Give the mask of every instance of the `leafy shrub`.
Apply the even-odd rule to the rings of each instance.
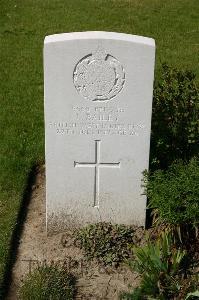
[[[167,171],[162,171],[160,170],[156,171],[151,175],[145,178],[145,183],[146,193],[149,199],[149,206],[157,211],[160,221],[168,223],[172,225],[181,225],[183,228],[183,225],[188,224],[198,227],[199,221],[199,158],[192,158],[188,164],[181,162],[175,163],[171,165]]]
[[[186,254],[184,250],[177,249],[174,245],[172,239],[171,233],[163,232],[159,240],[153,243],[149,240],[147,244],[143,247],[138,247],[134,249],[135,260],[131,260],[129,263],[130,268],[137,271],[142,276],[141,280],[140,287],[136,288],[132,293],[127,293],[122,296],[123,299],[132,299],[136,300],[141,299],[162,299],[166,300],[171,299],[179,293],[181,287],[179,283],[181,269],[183,260]]]
[[[185,300],[195,297],[199,298],[199,291],[194,291],[196,292],[190,293],[186,296]]]
[[[77,233],[77,239],[80,243],[80,247],[84,249],[86,255],[89,259],[96,258],[105,264],[113,264],[117,265],[119,263],[123,261],[127,258],[131,257],[132,253],[130,249],[132,244],[138,243],[138,238],[136,235],[135,229],[133,227],[121,225],[113,225],[109,223],[96,223],[98,224],[89,225],[81,229]]]
[[[174,160],[179,159],[188,160],[199,152],[199,90],[195,82],[195,75],[189,71],[182,71],[172,68],[171,68],[164,64],[162,70],[162,77],[155,85],[153,103],[152,122],[151,145],[151,168],[167,168]]]
[[[75,292],[74,283],[74,278],[70,275],[62,268],[61,269],[56,266],[45,266],[37,268],[34,272],[29,274],[26,278],[20,290],[19,295],[19,299],[24,300],[50,300],[48,299],[57,300],[70,300],[74,299],[74,290]]]

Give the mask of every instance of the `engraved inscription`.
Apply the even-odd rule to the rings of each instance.
[[[98,47],[96,51],[91,54],[86,56],[79,61],[74,70],[73,76],[74,84],[77,90],[85,99],[93,101],[104,101],[109,100],[116,96],[122,89],[125,81],[125,73],[123,68],[120,62],[115,58],[109,54],[102,48]]]
[[[96,138],[101,135],[105,135],[112,136],[110,135],[129,136],[139,136],[139,134],[145,130],[145,126],[142,122],[138,123],[129,123],[125,121],[124,117],[125,109],[120,107],[102,106],[88,107],[78,107],[76,106],[72,108],[71,116],[69,120],[57,120],[49,123],[49,127],[53,130],[55,130],[56,134],[69,136],[72,135],[89,135],[96,136]]]
[[[101,141],[99,140],[95,140],[95,161],[93,162],[78,162],[74,161],[74,167],[91,167],[95,169],[94,182],[94,202],[93,206],[99,208],[99,204],[100,200],[99,194],[100,188],[99,190],[100,176],[100,169],[101,167],[116,168],[120,168],[120,162],[114,163],[104,163],[100,162],[100,149]]]

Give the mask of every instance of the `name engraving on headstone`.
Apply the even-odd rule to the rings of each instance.
[[[139,124],[131,123],[125,123],[122,119],[122,114],[126,111],[120,107],[105,107],[72,107],[72,119],[69,121],[59,121],[50,122],[49,125],[50,128],[56,130],[56,134],[67,135],[104,135],[139,136],[140,132],[145,129],[145,125],[140,122]]]

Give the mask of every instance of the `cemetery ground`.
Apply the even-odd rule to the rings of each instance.
[[[194,229],[190,227],[188,236],[182,225],[179,221],[181,231],[180,242],[174,226],[168,227],[169,223],[152,227],[146,231],[141,227],[131,226],[113,225],[106,223],[100,223],[96,225],[90,225],[82,230],[74,229],[46,237],[45,222],[45,166],[40,166],[37,170],[36,181],[32,187],[31,199],[27,212],[27,216],[19,243],[16,262],[13,269],[11,285],[7,299],[49,299],[49,294],[54,299],[71,299],[94,300],[119,299],[124,292],[129,292],[121,299],[146,299],[145,294],[138,288],[140,284],[149,290],[151,284],[155,299],[170,299],[181,300],[193,292],[198,295],[199,247],[199,238],[195,236]],[[186,174],[194,183],[194,176],[199,176],[199,168],[193,160],[191,170],[187,170]],[[135,271],[135,262],[139,262],[138,266],[142,269],[140,273]],[[185,174],[179,174],[179,185],[181,185]],[[172,241],[169,231],[173,233],[178,242]],[[194,173],[195,166],[198,171],[191,177],[190,173]],[[145,280],[142,279],[143,268],[145,273]],[[199,187],[195,179],[195,188]],[[58,279],[60,271],[62,280]],[[158,292],[157,286],[164,294]],[[194,188],[192,188],[192,196],[194,196]],[[148,242],[147,234],[152,242]],[[137,261],[133,253],[137,253]],[[133,298],[132,290],[136,291]],[[65,285],[61,284],[65,278]],[[178,203],[174,209],[179,208]],[[179,213],[177,217],[183,217]],[[199,193],[197,189],[195,196]],[[196,212],[196,219],[199,213]],[[164,236],[163,232],[167,232]]]
[[[76,281],[75,287],[76,289],[76,295],[75,299],[89,300],[106,299],[117,299],[120,291],[128,290],[128,284],[134,283],[138,282],[138,275],[131,272],[127,266],[116,268],[110,265],[106,266],[100,263],[96,260],[87,260],[83,252],[80,248],[73,232],[69,230],[58,234],[46,237],[45,224],[45,184],[44,167],[40,167],[37,179],[33,188],[31,202],[28,211],[27,219],[24,227],[24,231],[20,240],[18,258],[13,271],[13,280],[9,294],[8,299],[16,299],[19,292],[19,288],[22,284],[28,274],[33,273],[37,267],[53,266],[64,267],[65,272],[73,275]],[[143,235],[143,230],[141,228],[137,233],[139,241]],[[24,299],[29,299],[28,295],[24,293]],[[34,296],[33,291],[30,291],[34,300]],[[69,298],[60,298],[64,300]]]
[[[45,35],[63,32],[99,30],[122,32],[152,37],[156,40],[157,47],[156,74],[156,80],[160,73],[160,64],[165,61],[171,65],[180,68],[188,68],[198,74],[197,62],[198,58],[198,1],[157,1],[94,1],[85,1],[68,1],[67,5],[64,1],[1,1],[0,21],[1,25],[0,33],[1,61],[1,95],[0,132],[1,148],[0,164],[1,168],[0,177],[0,299],[8,285],[8,275],[15,259],[16,247],[21,230],[30,193],[30,188],[34,181],[35,170],[37,165],[42,165],[44,160],[43,97],[43,67],[42,54],[43,40]]]

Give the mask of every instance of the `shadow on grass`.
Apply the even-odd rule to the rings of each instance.
[[[23,194],[22,200],[19,211],[14,229],[12,233],[11,241],[10,244],[10,248],[6,265],[4,277],[3,279],[2,290],[0,290],[0,299],[5,299],[7,296],[11,285],[11,281],[12,269],[16,260],[17,256],[19,242],[23,229],[24,223],[26,219],[27,215],[27,211],[30,201],[32,194],[32,186],[35,184],[36,180],[36,175],[38,174],[39,168],[38,166],[34,165],[32,167],[26,182],[26,187]]]

